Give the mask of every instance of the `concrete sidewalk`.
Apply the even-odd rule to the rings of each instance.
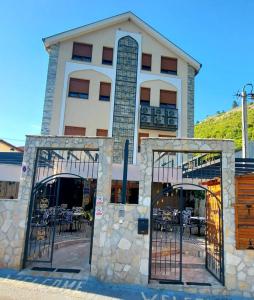
[[[0,300],[34,300],[32,299],[41,300],[59,299],[63,300],[68,299],[84,299],[88,300],[105,299],[158,300],[230,300],[251,299],[235,296],[214,296],[200,295],[174,291],[166,289],[159,289],[127,284],[126,285],[105,283],[99,281],[94,278],[90,277],[86,280],[80,280],[60,278],[52,278],[40,276],[33,276],[21,275],[18,271],[6,270],[0,270]]]

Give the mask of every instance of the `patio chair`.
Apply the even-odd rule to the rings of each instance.
[[[74,224],[73,219],[73,211],[71,210],[65,210],[62,215],[60,220],[59,221],[60,228],[59,231],[59,235],[62,231],[67,231],[67,228],[65,227],[68,227],[68,231],[72,234],[74,228],[73,227]],[[64,230],[63,229],[64,227]]]

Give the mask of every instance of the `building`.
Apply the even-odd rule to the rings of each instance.
[[[18,199],[13,199],[12,190],[0,203],[0,237],[2,242],[0,248],[0,267],[23,269],[27,276],[37,270],[54,277],[53,272],[69,273],[71,278],[82,279],[90,275],[109,282],[149,285],[170,284],[170,289],[216,295],[237,295],[254,296],[253,265],[254,234],[253,211],[254,177],[254,159],[235,159],[234,143],[230,140],[200,139],[186,138],[193,136],[194,96],[194,78],[201,65],[130,12],[118,16],[43,39],[49,54],[49,66],[41,136],[27,136],[24,154],[14,153],[0,156],[0,163],[7,165],[11,157],[21,169]],[[127,198],[121,185],[122,175],[123,144],[127,138],[130,142],[129,161],[127,179]],[[238,181],[237,186],[239,193],[235,193],[235,177]],[[248,174],[248,185],[244,185],[246,178]]]
[[[21,169],[20,166],[22,162],[23,156],[23,147],[17,147],[2,139],[0,139],[0,199],[16,199],[18,196],[18,192]]]
[[[194,119],[194,80],[201,67],[200,63],[155,30],[131,12],[127,12],[107,19],[48,37],[42,40],[49,55],[49,63],[41,134],[48,135],[108,136],[114,138],[114,163],[121,163],[123,158],[123,146],[126,139],[130,141],[129,154],[129,164],[136,164],[141,137],[193,137]]]
[[[2,139],[0,139],[0,152],[23,152],[23,147],[17,147]]]

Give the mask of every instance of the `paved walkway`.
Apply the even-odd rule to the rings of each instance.
[[[59,299],[63,300],[70,299],[84,299],[89,300],[106,299],[157,300],[233,300],[248,299],[243,297],[215,296],[205,296],[172,291],[163,289],[159,289],[144,287],[136,285],[129,285],[103,283],[95,279],[90,277],[86,280],[79,280],[59,278],[54,278],[39,276],[33,276],[23,275],[17,271],[2,269],[0,272],[0,300],[34,300],[44,300]]]

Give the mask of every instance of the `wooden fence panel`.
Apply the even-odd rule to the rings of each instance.
[[[242,176],[236,176],[236,199],[235,210],[236,246],[237,249],[254,249],[254,175],[246,175]]]

